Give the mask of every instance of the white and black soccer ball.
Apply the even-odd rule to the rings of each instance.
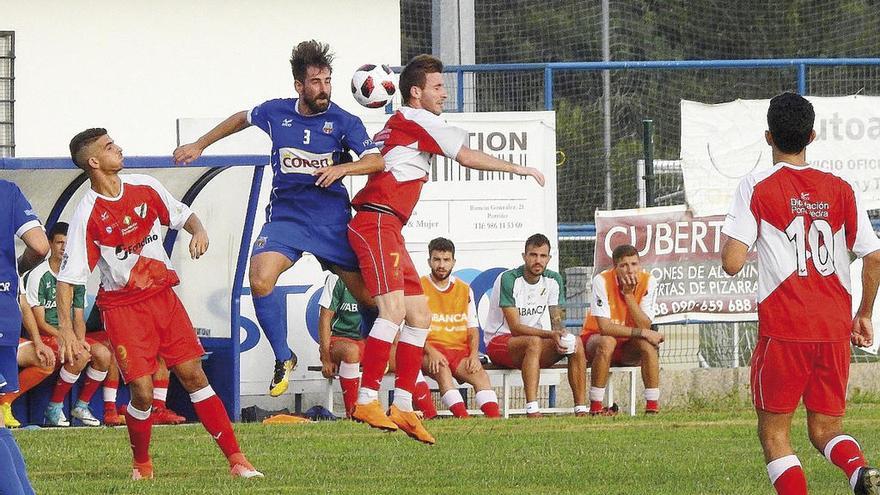
[[[365,64],[358,68],[353,75],[351,83],[351,91],[356,101],[363,106],[369,108],[380,108],[390,103],[397,89],[394,72],[387,65]]]

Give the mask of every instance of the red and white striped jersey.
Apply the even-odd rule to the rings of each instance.
[[[791,341],[848,341],[852,320],[851,312],[850,253],[862,257],[880,248],[880,243],[852,185],[836,175],[810,167],[798,167],[785,163],[779,163],[771,169],[750,174],[741,181],[722,229],[723,233],[751,247],[756,244],[758,256],[758,301],[759,335]]]
[[[58,280],[72,284],[84,285],[96,266],[100,269],[101,283],[97,301],[100,308],[110,308],[132,304],[180,282],[163,247],[161,225],[180,230],[192,213],[188,207],[174,198],[160,182],[148,175],[119,175],[122,183],[119,197],[103,196],[90,189],[79,203],[71,220],[64,254]]]
[[[404,106],[392,115],[383,129],[374,138],[374,142],[379,146],[385,161],[385,171],[370,175],[364,188],[356,194],[351,203],[357,209],[366,204],[383,207],[393,213],[406,223],[419,199],[422,186],[426,181],[431,167],[433,155],[443,155],[454,160],[462,147],[467,143],[468,135],[467,131],[450,125],[438,116],[424,109],[417,109]]]

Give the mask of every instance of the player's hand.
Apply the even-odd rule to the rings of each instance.
[[[637,275],[633,274],[622,274],[618,276],[618,282],[621,292],[626,295],[630,295],[634,294],[638,281]]]
[[[873,342],[873,327],[871,318],[857,315],[853,320],[851,335],[851,343],[856,346],[861,347],[869,347]]]
[[[439,372],[440,369],[444,367],[448,367],[448,362],[446,358],[441,353],[437,352],[426,353],[429,374],[434,375]]]
[[[189,244],[189,249],[192,259],[199,259],[207,250],[209,245],[209,241],[207,233],[205,230],[200,230],[193,235]]]
[[[322,366],[322,375],[326,378],[332,378],[338,374],[338,367],[336,363],[329,359],[325,359],[321,358]]]
[[[650,329],[642,329],[642,337],[650,343],[655,347],[659,347],[660,344],[665,341],[665,336],[660,332],[655,331]]]
[[[315,185],[324,188],[328,187],[338,180],[347,175],[347,169],[341,165],[337,165],[333,166],[329,166],[317,169],[312,174],[317,177]]]
[[[173,160],[175,164],[189,164],[201,156],[203,149],[195,143],[191,143],[180,146],[173,151]]]
[[[465,365],[465,370],[471,374],[476,373],[482,370],[482,365],[477,355],[471,355],[462,361]]]
[[[75,361],[78,356],[88,352],[87,348],[84,348],[81,341],[77,338],[72,329],[62,325],[59,329],[59,333],[56,338],[58,343],[59,353],[60,359],[62,364]]]
[[[33,342],[35,354],[41,367],[46,368],[55,368],[55,359],[54,352],[46,345],[42,341],[38,340],[38,341]]]
[[[530,176],[534,178],[539,185],[543,187],[545,184],[545,178],[542,172],[532,167],[528,167],[518,166],[518,170],[514,173],[521,176]]]

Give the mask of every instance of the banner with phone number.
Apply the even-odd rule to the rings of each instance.
[[[723,215],[695,218],[685,206],[663,207],[606,211],[597,211],[595,216],[597,233],[594,255],[594,273],[611,268],[613,249],[622,244],[631,244],[638,250],[642,267],[650,272],[658,281],[654,323],[671,323],[691,321],[757,321],[757,254],[751,251],[741,272],[732,278],[721,269],[721,258]]]

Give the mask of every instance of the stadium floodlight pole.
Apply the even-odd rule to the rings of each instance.
[[[653,169],[653,121],[650,119],[643,119],[643,141],[644,163],[645,177],[644,175],[645,187],[645,202],[647,207],[651,207],[655,206],[654,202],[654,183],[655,181]]]
[[[610,70],[606,69],[602,71],[603,89],[603,130],[604,152],[606,209],[612,209],[612,182],[611,159],[611,95]],[[602,0],[602,50],[604,62],[610,62],[610,27],[609,4],[609,0]]]

